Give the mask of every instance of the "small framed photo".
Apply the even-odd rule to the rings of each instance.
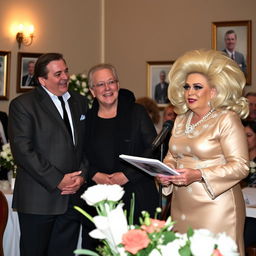
[[[37,82],[34,76],[34,70],[35,64],[38,58],[43,53],[29,53],[19,52],[18,54],[17,73],[17,92],[25,92],[30,90],[34,88],[37,84]]]
[[[169,103],[168,94],[168,90],[169,82],[167,76],[174,62],[175,61],[148,61],[147,64],[147,93],[148,97],[149,97],[156,101],[157,105],[160,107],[164,107],[168,105]]]
[[[221,51],[225,52],[228,56],[236,61],[245,75],[247,85],[251,84],[251,23],[250,19],[245,21],[239,21],[217,22],[212,22],[212,48]]]
[[[10,84],[10,70],[11,52],[9,51],[0,51],[0,100],[8,100]]]

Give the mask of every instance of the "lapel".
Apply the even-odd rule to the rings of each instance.
[[[57,127],[60,127],[63,131],[65,134],[65,136],[69,137],[72,144],[73,146],[73,142],[66,127],[60,114],[52,100],[45,90],[40,86],[39,86],[35,88],[35,91],[38,96],[39,102],[41,105],[43,110],[46,111],[49,117],[53,118],[57,125]],[[71,109],[71,113],[73,121],[74,130],[74,134],[76,134],[75,129],[76,125],[74,122],[74,120],[72,111]],[[77,141],[75,136],[75,142]]]

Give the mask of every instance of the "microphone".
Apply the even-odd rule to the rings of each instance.
[[[168,133],[168,132],[172,130],[174,123],[172,120],[167,120],[163,125],[163,127],[161,131],[157,136],[152,143],[151,149],[152,149],[153,152],[160,144],[162,144]]]

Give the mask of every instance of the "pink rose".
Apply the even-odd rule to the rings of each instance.
[[[132,229],[134,230],[130,230],[122,236],[122,244],[123,244],[126,251],[131,253],[134,254],[135,254],[140,250],[147,247],[150,242],[146,232],[142,230],[138,229]]]
[[[155,219],[150,219],[150,224],[149,226],[145,225],[142,225],[141,228],[147,232],[149,233],[158,232],[165,226],[165,221],[163,221]]]
[[[213,256],[223,256],[218,249],[215,249],[212,255]]]

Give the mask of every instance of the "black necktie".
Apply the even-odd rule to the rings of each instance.
[[[65,103],[62,96],[58,96],[59,101],[60,100],[63,111],[63,119],[67,128],[68,131],[71,136],[71,138],[73,138],[72,133],[72,132],[68,116],[65,106]]]

